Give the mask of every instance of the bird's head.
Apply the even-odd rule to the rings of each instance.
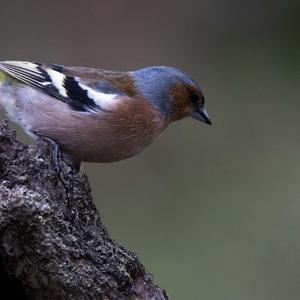
[[[132,72],[137,88],[147,101],[154,105],[168,122],[172,122],[190,116],[207,124],[212,125],[204,106],[204,97],[200,87],[197,82],[181,71],[173,67],[157,66],[153,66]]]

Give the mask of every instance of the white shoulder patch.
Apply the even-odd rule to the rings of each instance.
[[[120,101],[120,96],[119,98],[117,94],[108,94],[101,92],[97,91],[86,85],[82,83],[80,83],[80,79],[76,77],[77,82],[81,89],[86,90],[89,98],[94,101],[94,103],[100,107],[101,108],[109,110],[115,108],[115,107]]]

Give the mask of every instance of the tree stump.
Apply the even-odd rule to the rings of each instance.
[[[45,143],[34,145],[25,145],[16,140],[15,132],[8,128],[8,124],[0,121],[0,279],[2,296],[6,292],[10,299],[64,299],[147,300],[165,300],[169,298],[163,290],[155,285],[150,275],[139,261],[136,255],[112,240],[103,224],[93,201],[87,176],[81,173],[69,174],[65,177],[58,175],[54,167],[50,147]]]

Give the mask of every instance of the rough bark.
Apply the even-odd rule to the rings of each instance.
[[[9,129],[6,123],[0,122],[0,273],[1,295],[6,287],[9,291],[10,299],[107,299],[111,300],[134,299],[168,300],[166,293],[154,284],[151,276],[147,273],[135,254],[129,251],[112,240],[102,222],[92,199],[91,192],[87,177],[82,173],[70,174],[66,177],[58,176],[53,164],[50,147],[46,144],[32,145],[28,146],[17,141],[14,132]]]

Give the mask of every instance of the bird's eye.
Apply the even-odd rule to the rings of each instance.
[[[191,103],[195,105],[199,103],[199,96],[195,94],[191,95],[191,99],[190,97]]]

